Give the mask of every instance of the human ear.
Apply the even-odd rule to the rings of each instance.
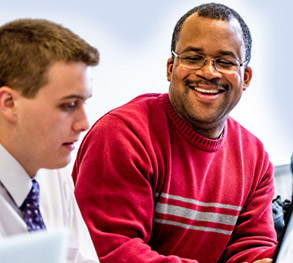
[[[18,92],[6,86],[2,86],[1,88],[0,86],[0,110],[3,116],[7,118],[6,119],[13,122],[16,121],[16,110],[15,103],[16,99],[18,96]]]
[[[251,67],[247,66],[244,71],[243,84],[243,91],[245,91],[248,87],[252,78],[252,71]]]
[[[167,80],[170,81],[171,81],[171,77],[173,69],[174,58],[173,60],[173,58],[169,58],[167,62]]]

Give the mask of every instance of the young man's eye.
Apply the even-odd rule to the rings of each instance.
[[[69,111],[73,110],[77,107],[77,103],[75,100],[74,102],[70,102],[61,104],[60,107],[61,109],[65,111]]]

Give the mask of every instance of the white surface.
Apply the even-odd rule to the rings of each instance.
[[[66,248],[65,243],[64,232],[60,231],[46,232],[48,231],[40,231],[38,232],[26,233],[9,237],[0,241],[0,262],[3,263],[65,263],[66,253]]]

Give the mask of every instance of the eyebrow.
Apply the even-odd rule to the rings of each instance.
[[[216,52],[220,55],[218,56],[229,56],[239,60],[232,51],[220,50]],[[203,48],[199,48],[191,46],[188,46],[188,47],[184,49],[182,53],[191,51],[196,52],[203,52]]]
[[[239,60],[235,55],[233,52],[229,51],[220,50],[219,53],[221,56],[229,56]]]
[[[198,48],[190,46],[188,46],[188,47],[184,49],[182,53],[192,51],[196,52],[200,52],[204,50],[202,48]]]
[[[78,99],[85,100],[93,96],[92,95],[91,93],[88,97],[87,97],[77,94],[71,94],[73,95],[69,95],[61,98],[62,100],[71,99]]]

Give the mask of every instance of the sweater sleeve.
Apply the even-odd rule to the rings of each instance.
[[[232,263],[233,262],[253,262],[254,260],[266,258],[272,258],[277,244],[276,235],[274,229],[272,213],[272,201],[274,194],[273,165],[268,161],[268,156],[265,152],[262,162],[261,175],[254,174],[257,179],[253,188],[251,195],[241,213],[229,244],[226,249],[222,262]]]
[[[152,188],[152,161],[144,143],[140,139],[137,132],[133,130],[130,126],[118,117],[108,114],[96,123],[83,141],[78,153],[73,172],[73,178],[75,182],[75,190],[76,198],[85,221],[89,229],[92,239],[101,262],[106,263],[128,262],[137,263],[142,262],[163,263],[197,263],[197,261],[170,255],[164,256],[153,250],[148,244],[151,237],[154,211],[154,194]]]

